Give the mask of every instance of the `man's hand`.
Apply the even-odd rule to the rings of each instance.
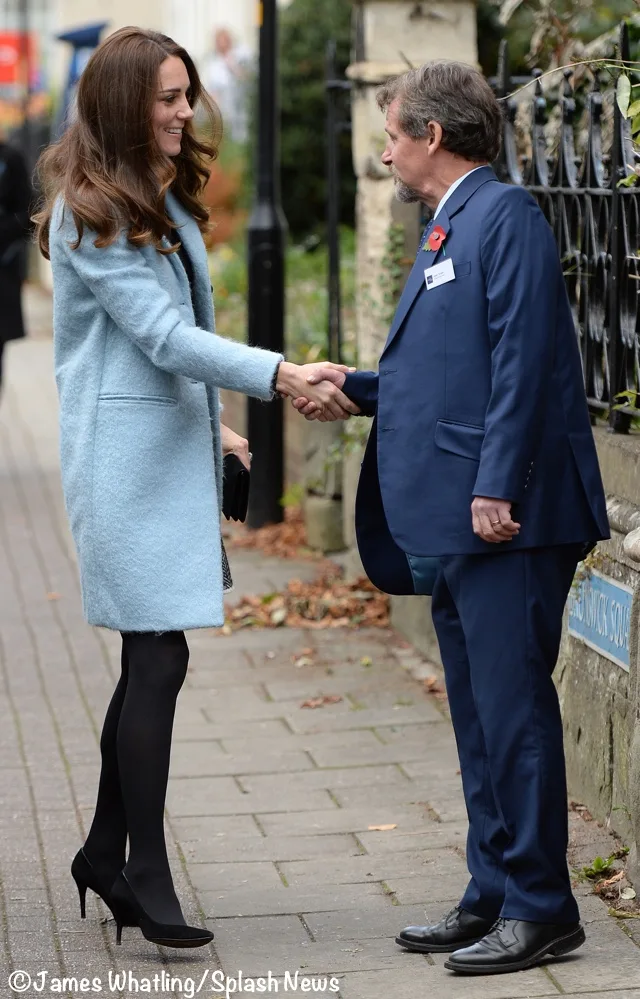
[[[348,418],[352,415],[358,415],[361,410],[342,393],[340,386],[344,384],[345,375],[350,369],[346,366],[323,362],[298,366],[287,362],[282,362],[279,368],[276,389],[282,395],[288,396],[295,400],[304,400],[304,406],[299,407],[309,419],[318,419],[324,422]]]
[[[342,389],[345,381],[346,373],[357,370],[343,366],[334,366],[324,362],[315,365],[317,371],[307,377],[307,381],[311,386],[324,381],[332,382],[338,389]],[[326,420],[316,405],[309,397],[309,392],[308,394],[292,400],[293,407],[310,421],[319,419],[322,423]]]
[[[518,535],[521,525],[513,521],[511,517],[511,501],[484,497],[475,497],[472,503],[471,508],[474,533],[484,541],[495,544],[507,541]]]

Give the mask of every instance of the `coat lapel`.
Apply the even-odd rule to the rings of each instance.
[[[199,229],[194,219],[184,208],[172,193],[168,192],[166,198],[167,212],[175,225],[180,239],[191,261],[194,273],[194,286],[191,291],[196,322],[202,328],[213,331],[214,323],[212,296],[206,249]],[[176,257],[174,261],[179,266],[183,279],[188,283],[188,279],[180,260]]]
[[[441,253],[446,252],[444,245],[450,230],[450,220],[445,208],[443,207],[436,219],[430,222],[425,232],[426,241],[432,229],[437,225],[441,227],[445,233],[445,239],[437,250],[430,250],[425,240],[424,248],[419,250],[414,264],[397,307],[384,350],[387,350],[403,323],[415,299],[424,285],[425,280],[424,271],[435,263]]]
[[[387,350],[399,331],[414,301],[424,286],[424,271],[438,260],[440,254],[447,252],[445,239],[437,251],[419,249],[417,257],[398,304],[383,353]],[[498,181],[492,167],[488,166],[473,171],[456,189],[438,214],[437,218],[431,221],[425,234],[427,238],[434,225],[441,226],[448,237],[451,227],[451,220],[464,206],[467,201],[481,186],[490,181]]]

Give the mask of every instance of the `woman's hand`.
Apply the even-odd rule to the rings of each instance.
[[[249,442],[223,424],[220,427],[223,456],[229,454],[235,454],[242,462],[245,467],[250,471],[251,459],[249,451]]]
[[[329,364],[325,362],[303,365],[297,365],[284,361],[279,366],[276,388],[279,393],[295,399],[306,398],[305,416],[310,405],[314,405],[316,414],[313,418],[325,420],[347,419],[352,415],[358,415],[361,410],[331,381],[326,380],[314,385],[311,381],[311,377],[324,370],[337,370],[344,376],[350,369],[346,366]]]

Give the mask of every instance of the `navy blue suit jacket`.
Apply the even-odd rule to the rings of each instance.
[[[523,189],[499,183],[490,166],[471,173],[451,195],[435,221],[447,235],[439,251],[420,250],[399,303],[377,372],[359,372],[347,375],[344,391],[374,422],[361,473],[356,514],[359,547],[382,561],[399,557],[398,572],[406,571],[406,555],[429,556],[482,553],[598,540],[609,536],[605,499],[587,407],[575,329],[553,233],[534,198]],[[518,537],[503,545],[490,545],[473,534],[470,508],[474,495],[509,500],[522,527]],[[424,270],[448,257],[453,262],[455,279],[427,290]]]

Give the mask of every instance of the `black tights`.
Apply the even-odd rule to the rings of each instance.
[[[178,924],[184,920],[173,886],[164,837],[164,812],[176,700],[186,675],[189,653],[183,632],[160,633],[123,633],[122,672],[108,708],[101,737],[102,764],[95,815],[85,845],[85,851],[91,863],[102,871],[104,877],[114,878],[124,868],[127,833],[129,837],[129,854],[124,872],[141,903],[151,917],[161,922]]]

